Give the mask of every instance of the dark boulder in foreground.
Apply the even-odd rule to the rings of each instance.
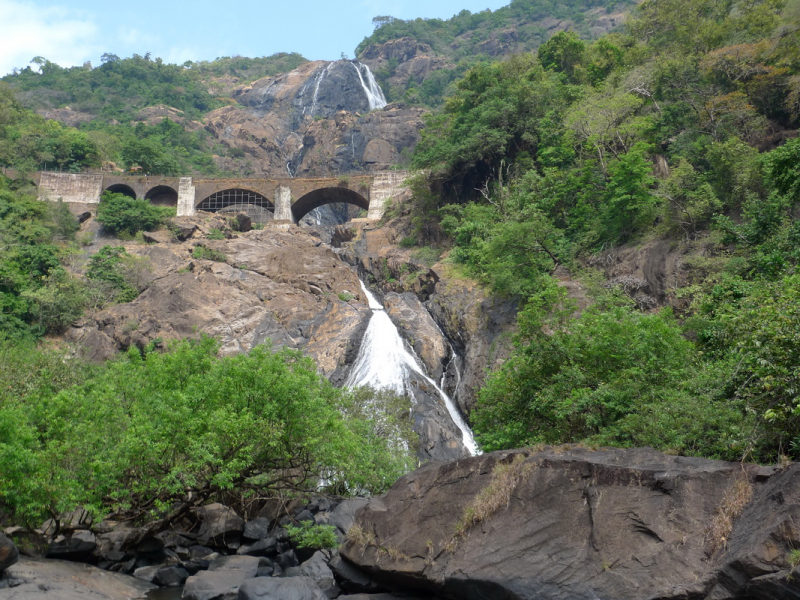
[[[11,540],[2,533],[0,533],[0,572],[14,564],[18,561],[19,554],[17,548]]]
[[[691,600],[800,599],[800,566],[794,574],[800,542],[800,464],[781,469],[664,455],[649,449],[592,451],[580,448],[551,448],[536,452],[529,450],[507,451],[427,466],[398,480],[391,490],[359,511],[341,555],[389,587],[400,585],[463,600],[495,598],[514,600]]]

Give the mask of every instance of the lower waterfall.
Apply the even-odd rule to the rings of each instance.
[[[479,452],[472,433],[451,398],[425,373],[414,356],[407,349],[397,329],[373,294],[361,282],[361,286],[367,298],[372,314],[356,360],[345,385],[349,387],[367,385],[377,388],[387,388],[401,394],[413,395],[410,385],[410,375],[414,374],[423,379],[436,390],[453,422],[462,434],[461,442],[470,454],[474,456]]]

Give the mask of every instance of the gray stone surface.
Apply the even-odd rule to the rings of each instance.
[[[0,582],[0,599],[5,600],[131,600],[137,598],[143,598],[147,591],[155,588],[156,586],[129,576],[102,570],[92,566],[68,561],[46,559],[38,560],[22,557],[20,561],[6,570]]]
[[[237,600],[329,600],[311,578],[306,577],[266,578],[261,577],[249,580],[242,584],[238,593]]]
[[[216,600],[228,596],[235,595],[240,585],[247,580],[256,577],[259,566],[259,559],[255,557],[241,556],[220,556],[212,561],[207,571],[201,571],[186,580],[183,596],[183,600]]]

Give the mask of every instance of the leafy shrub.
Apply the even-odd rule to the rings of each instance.
[[[192,252],[192,257],[199,260],[209,260],[219,262],[227,262],[227,257],[224,252],[212,249],[202,245],[196,245]]]
[[[131,351],[101,366],[93,376],[69,386],[69,370],[59,366],[55,371],[68,380],[48,390],[38,378],[31,394],[11,395],[0,389],[0,509],[15,522],[37,524],[44,518],[81,505],[96,513],[127,508],[138,513],[151,510],[170,521],[190,502],[203,501],[221,493],[266,494],[283,490],[316,491],[322,481],[353,494],[382,492],[412,464],[407,450],[397,451],[368,410],[363,410],[348,391],[336,389],[318,373],[316,365],[296,351],[286,350],[274,353],[261,346],[236,357],[218,358],[219,343],[209,338],[177,343],[167,353]],[[0,381],[17,389],[25,382],[1,369]]]
[[[124,194],[105,192],[102,196],[97,212],[97,221],[114,234],[120,234],[131,237],[140,231],[151,231],[163,225],[169,217],[174,216],[175,208],[153,206],[149,201],[130,198]]]
[[[330,551],[338,547],[339,543],[336,533],[336,529],[333,525],[316,524],[310,521],[303,521],[296,526],[289,524],[285,527],[290,540],[299,548],[317,550],[323,550],[330,558]]]
[[[102,285],[94,290],[101,293],[102,298],[96,303],[100,305],[116,302],[129,302],[136,298],[147,286],[150,280],[148,276],[152,269],[148,259],[129,255],[123,247],[114,247],[106,245],[90,258],[86,272],[87,279]]]
[[[221,229],[215,228],[211,228],[207,234],[207,238],[213,240],[221,240],[225,239],[225,234]]]

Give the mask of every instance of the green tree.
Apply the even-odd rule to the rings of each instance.
[[[158,207],[145,200],[133,199],[123,194],[104,192],[102,196],[98,207],[96,219],[106,228],[113,233],[131,236],[140,231],[151,231],[164,224],[169,217],[174,215],[174,209],[166,207]]]

